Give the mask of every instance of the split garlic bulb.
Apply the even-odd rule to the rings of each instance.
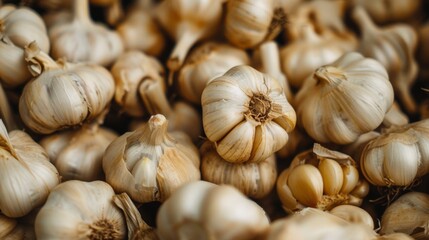
[[[26,83],[31,79],[31,75],[28,70],[27,65],[24,59],[24,50],[21,48],[13,44],[10,39],[0,33],[0,80],[3,86],[8,88],[12,88],[20,86]]]
[[[114,188],[116,192],[127,192],[131,198],[135,201],[143,203],[153,201],[164,201],[181,185],[187,182],[199,180],[200,176],[199,166],[200,162],[198,151],[187,136],[180,132],[167,133],[168,124],[167,119],[162,115],[153,115],[145,125],[132,132],[128,132],[113,141],[108,147],[105,152],[102,165],[106,176],[106,181]]]
[[[406,125],[389,128],[383,134],[369,142],[363,150],[360,161],[362,172],[368,181],[377,186],[407,186],[413,183],[416,179],[429,173],[429,151],[427,147],[429,143],[429,119],[427,119]]]
[[[360,53],[350,52],[345,54],[334,62],[328,65],[320,67],[314,72],[313,76],[307,79],[304,84],[295,97],[297,112],[299,123],[313,139],[321,143],[325,143],[332,142],[338,144],[348,144],[353,142],[362,134],[376,129],[382,122],[386,113],[390,108],[393,103],[394,94],[392,86],[388,79],[388,75],[384,67],[380,63],[373,59],[363,57]]]
[[[122,54],[116,60],[111,69],[112,76],[114,77],[116,87],[115,90],[115,99],[116,101],[123,111],[132,116],[137,117],[148,114],[142,94],[144,94],[143,83],[150,80],[159,83],[164,93],[166,90],[164,79],[165,70],[159,61],[155,58],[135,50],[129,51]]]
[[[221,158],[217,153],[212,142],[207,141],[201,146],[200,150],[202,158],[201,161],[201,169],[202,179],[219,185],[224,184],[232,185],[247,196],[258,199],[267,196],[273,188],[275,184],[277,176],[276,159],[273,154],[263,161],[255,163],[251,162],[239,163],[231,163]]]
[[[184,240],[185,239],[216,239],[221,240],[244,239],[254,239],[263,234],[269,225],[269,220],[263,209],[254,202],[245,197],[243,194],[233,187],[226,185],[219,186],[205,181],[195,181],[182,186],[165,202],[161,205],[156,218],[158,235],[161,240],[174,239]]]
[[[227,161],[237,163],[249,161],[254,162],[263,161],[286,144],[288,140],[288,133],[294,129],[296,120],[295,111],[287,100],[282,88],[277,80],[246,65],[241,65],[232,68],[223,75],[214,79],[208,83],[202,94],[202,109],[203,127],[206,135],[209,140],[216,143],[216,149],[219,155]]]
[[[98,65],[84,64],[71,64],[60,61],[56,62],[51,59],[48,55],[40,51],[36,43],[32,42],[25,50],[25,55],[30,71],[35,77],[32,81],[26,84],[19,101],[19,110],[21,118],[26,126],[39,133],[48,134],[61,129],[71,127],[96,118],[101,112],[105,110],[113,97],[114,91],[114,81],[110,73],[104,68]]]
[[[255,0],[228,0],[226,7],[226,13],[224,27],[224,34],[229,41],[234,45],[241,48],[251,48],[262,42],[266,37],[269,32],[271,23],[274,15],[274,0],[267,0],[263,1]]]
[[[0,14],[0,35],[8,37],[13,44],[21,48],[23,48],[27,45],[34,41],[38,43],[42,51],[49,53],[50,49],[50,42],[48,36],[46,27],[43,20],[38,13],[31,9],[25,7],[21,7],[17,8],[13,5],[3,5],[0,9],[4,14]],[[3,11],[4,7],[8,9],[7,11]]]
[[[228,44],[213,42],[207,42],[192,50],[178,74],[178,85],[180,94],[187,100],[197,105],[201,105],[201,96],[204,89],[208,82],[217,77],[223,74],[232,67],[240,65],[247,65],[250,63],[250,59],[245,51],[234,47]]]
[[[327,149],[316,143],[312,150],[305,151],[297,155],[293,160],[289,167],[282,172],[277,180],[277,192],[282,203],[283,208],[288,212],[298,211],[306,207],[312,207],[324,210],[328,210],[338,205],[347,204],[360,206],[363,199],[369,192],[369,187],[367,183],[359,177],[359,173],[353,159],[349,156],[345,154]]]
[[[44,149],[39,145],[25,132],[18,130],[11,131],[9,135],[1,119],[0,121],[0,179],[1,177],[0,186],[0,209],[3,214],[9,217],[21,217],[27,214],[34,209],[43,205],[51,190],[60,182],[60,178],[56,169],[49,161],[48,157]]]
[[[74,12],[74,17],[68,21],[61,24],[56,24],[51,28],[49,30],[49,38],[52,44],[51,54],[54,59],[63,58],[70,62],[88,62],[105,66],[109,66],[123,51],[123,44],[119,36],[116,32],[109,30],[106,26],[93,22],[89,15],[89,6],[88,0],[75,0],[73,8]]]
[[[198,41],[211,36],[215,34],[220,25],[222,18],[222,0],[200,0],[196,1],[180,0],[165,0],[160,3],[157,10],[157,18],[163,27],[172,38],[176,40],[176,44],[167,61],[167,66],[170,71],[177,71],[182,65],[191,47]]]
[[[109,239],[116,240],[125,239],[127,233],[125,219],[121,210],[114,205],[113,199],[115,193],[110,185],[102,181],[84,182],[76,180],[72,180],[60,184],[52,191],[47,200],[36,216],[35,223],[35,230],[37,239]]]
[[[112,141],[118,137],[118,135],[109,129],[101,127],[96,123],[86,124],[79,129],[56,133],[52,135],[43,138],[39,143],[46,151],[51,161],[55,166],[61,176],[63,181],[72,180],[92,181],[104,179],[104,176],[102,166],[102,158],[105,150]]]
[[[360,45],[358,51],[362,53],[363,55],[377,60],[385,67],[389,75],[389,79],[393,87],[398,98],[404,106],[406,110],[410,113],[416,112],[417,108],[415,101],[412,96],[411,91],[412,86],[416,79],[418,72],[418,65],[414,55],[418,41],[418,37],[416,32],[410,25],[402,24],[395,24],[380,28],[374,24],[363,8],[358,7],[353,10],[352,16],[359,26],[361,33]]]
[[[401,232],[409,234],[417,240],[429,239],[429,195],[424,193],[416,192],[409,192],[400,197],[387,207],[381,219],[381,226],[380,233],[385,234],[389,234]]]

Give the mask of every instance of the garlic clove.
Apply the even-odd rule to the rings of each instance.
[[[322,158],[319,163],[318,168],[322,177],[323,181],[323,190],[324,194],[330,195],[334,195],[338,193],[339,193],[343,186],[343,180],[344,176],[342,168],[339,163],[331,159],[323,158]]]
[[[323,194],[323,180],[322,176],[316,167],[306,164],[305,165],[301,165],[293,169],[289,175],[288,184],[296,199],[307,206],[316,207],[318,203],[321,199]],[[305,178],[301,177],[305,175]]]
[[[342,186],[340,192],[346,194],[350,193],[357,186],[359,179],[359,173],[356,167],[351,165],[345,165],[347,166],[342,166],[343,180]],[[367,195],[362,196],[363,197]]]
[[[247,121],[243,121],[235,126],[227,135],[217,142],[217,152],[223,157],[227,160],[234,159],[234,163],[239,163],[243,162],[247,160],[251,157],[254,137],[258,143],[258,136],[260,136],[255,133],[258,132],[258,127],[255,132],[255,128],[252,123]],[[238,151],[231,151],[233,150],[240,150]],[[268,144],[272,142],[268,142]]]

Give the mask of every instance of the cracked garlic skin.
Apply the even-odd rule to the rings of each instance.
[[[305,151],[297,155],[293,160],[289,167],[282,172],[277,180],[277,192],[282,203],[283,208],[288,212],[293,212],[298,211],[306,207],[318,208],[324,210],[329,210],[334,207],[342,204],[361,205],[363,198],[369,193],[369,187],[367,183],[360,178],[354,160],[345,154],[327,149],[316,143],[312,150]]]
[[[193,144],[191,140],[185,133],[179,132],[167,132],[168,124],[167,120],[162,114],[152,115],[147,123],[136,130],[132,132],[127,132],[113,141],[106,150],[104,155],[102,164],[104,172],[106,176],[106,181],[118,192],[127,192],[130,197],[135,201],[142,203],[154,201],[164,201],[181,185],[187,182],[200,180],[200,159],[198,150]]]
[[[55,62],[46,54],[40,51],[36,43],[32,42],[25,50],[26,60],[31,73],[36,77],[33,80],[26,84],[19,101],[19,113],[25,125],[37,133],[48,134],[58,130],[78,125],[95,118],[105,110],[113,97],[114,91],[114,81],[109,71],[99,65],[87,64],[71,64],[60,61]]]
[[[331,64],[318,68],[311,77],[306,80],[304,84],[295,97],[295,101],[299,123],[313,139],[320,143],[333,143],[342,145],[354,142],[361,134],[369,132],[375,129],[382,123],[386,113],[392,105],[394,98],[393,89],[385,69],[379,62],[373,59],[364,57],[360,54],[355,52],[348,52]]]
[[[104,239],[121,240],[126,238],[127,234],[125,221],[125,217],[120,209],[114,204],[113,199],[115,193],[110,185],[102,181],[85,182],[76,180],[73,180],[62,183],[53,189],[46,202],[37,214],[35,221],[35,230],[37,239],[65,239],[69,240],[80,239]]]
[[[18,130],[11,131],[9,135],[3,123],[0,119],[0,197],[0,211],[6,216],[15,218],[24,216],[34,209],[43,205],[51,190],[61,181],[57,170],[50,162],[45,150],[38,144],[25,132]]]
[[[266,74],[260,72],[249,66],[241,65],[232,68],[223,75],[210,81],[204,90],[202,96],[202,114],[204,131],[208,139],[215,143],[218,154],[227,161],[235,163],[263,161],[286,144],[288,140],[288,133],[295,129],[296,115],[294,110],[287,100],[283,90],[278,81]]]
[[[405,187],[411,185],[419,178],[429,173],[429,154],[428,150],[429,138],[429,119],[427,119],[402,126],[398,126],[387,129],[378,137],[368,142],[362,152],[360,161],[362,173],[369,182],[377,186],[401,186]]]
[[[254,202],[249,199],[234,187],[227,185],[218,185],[204,181],[196,181],[186,184],[181,187],[165,202],[161,205],[156,218],[158,236],[162,240],[206,239],[229,240],[236,239],[254,239],[261,235],[269,227],[269,220],[264,210]]]

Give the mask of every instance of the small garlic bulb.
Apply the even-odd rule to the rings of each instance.
[[[8,37],[13,44],[21,48],[23,48],[27,45],[34,41],[38,43],[42,51],[49,53],[50,49],[50,42],[48,37],[47,30],[45,24],[43,20],[38,13],[31,9],[30,8],[22,7],[17,8],[13,5],[3,5],[0,9],[7,8],[7,13],[3,14],[0,14],[0,35]]]
[[[367,180],[374,185],[379,186],[408,186],[413,183],[416,179],[429,173],[429,153],[426,146],[429,144],[429,119],[427,119],[402,126],[392,127],[386,130],[383,134],[369,142],[363,150],[360,161],[362,172]]]
[[[60,184],[52,191],[45,203],[38,213],[35,220],[35,230],[37,239],[109,239],[116,240],[125,239],[127,233],[125,219],[121,210],[114,205],[113,199],[115,193],[110,185],[102,181],[84,182],[76,180],[72,180]]]
[[[178,84],[180,95],[187,100],[197,105],[201,105],[201,96],[204,89],[208,82],[214,78],[224,74],[226,71],[235,66],[242,65],[247,65],[250,63],[250,59],[245,51],[234,47],[228,44],[214,42],[210,41],[203,44],[192,50],[178,74]]]
[[[92,181],[104,179],[102,165],[102,158],[105,150],[112,141],[118,137],[118,135],[109,129],[101,127],[96,123],[86,124],[79,129],[56,133],[52,135],[43,138],[39,143],[46,151],[51,161],[55,166],[61,176],[63,181],[72,180]]]
[[[231,186],[225,185],[220,186],[204,181],[195,181],[182,186],[165,202],[161,205],[156,218],[158,235],[161,240],[178,239],[178,240],[191,239],[211,239],[224,240],[241,239],[246,240],[254,239],[262,235],[269,225],[269,220],[262,208],[254,202],[245,197],[241,192]]]
[[[65,58],[68,62],[88,62],[105,66],[109,66],[123,51],[123,44],[119,36],[116,32],[110,30],[104,25],[94,23],[89,16],[89,5],[88,0],[74,0],[74,17],[68,21],[61,24],[56,24],[51,28],[49,30],[49,38],[52,44],[51,54],[54,59]]]
[[[155,58],[136,50],[132,51],[129,51],[122,54],[117,58],[111,69],[112,75],[115,81],[116,88],[115,89],[115,100],[121,108],[121,110],[134,117],[139,117],[148,114],[144,101],[142,98],[142,93],[144,93],[143,82],[150,80],[159,83],[164,93],[166,90],[164,79],[165,70],[159,61]]]
[[[164,201],[181,185],[187,182],[199,180],[200,176],[199,166],[200,162],[198,151],[191,141],[188,136],[180,132],[167,133],[168,122],[163,115],[153,115],[145,125],[132,132],[128,132],[113,141],[108,147],[105,152],[102,165],[106,176],[106,181],[114,188],[116,192],[127,192],[134,201],[143,203],[153,201]]]
[[[326,143],[330,142],[338,144],[348,144],[354,141],[362,134],[376,129],[382,122],[386,113],[390,108],[393,103],[394,94],[392,86],[389,81],[387,72],[381,64],[375,60],[368,58],[364,58],[361,54],[354,52],[350,52],[345,54],[334,62],[328,65],[320,67],[314,72],[313,76],[307,79],[304,84],[295,97],[295,101],[299,123],[313,139],[321,143]]]
[[[276,159],[273,154],[263,161],[256,163],[251,162],[249,163],[231,163],[221,158],[217,153],[212,142],[207,141],[200,147],[200,152],[202,157],[201,162],[201,169],[202,179],[219,185],[226,184],[233,186],[247,196],[258,199],[265,197],[270,193],[274,186],[277,178]]]
[[[216,149],[219,155],[227,161],[237,163],[249,161],[254,162],[263,161],[286,144],[288,140],[288,133],[294,129],[296,120],[295,111],[287,100],[282,88],[277,80],[246,65],[241,65],[232,68],[223,75],[214,79],[208,83],[202,94],[202,109],[203,127],[206,135],[209,140],[216,143]]]
[[[30,71],[36,78],[27,84],[25,86],[19,101],[19,109],[20,115],[25,125],[34,131],[44,134],[48,134],[61,129],[71,127],[96,118],[101,112],[105,110],[113,97],[114,91],[114,81],[110,73],[104,68],[98,65],[84,64],[69,64],[61,61],[55,62],[46,54],[40,51],[36,43],[32,42],[25,50],[25,55]]]
[[[10,40],[10,39],[4,36],[0,32],[0,80],[3,86],[7,88],[14,88],[23,85],[31,79],[31,75],[28,70],[27,65],[24,59],[24,50],[19,47],[14,45]]]
[[[429,195],[424,193],[416,192],[410,192],[401,196],[386,208],[381,219],[381,226],[380,233],[384,234],[401,233],[406,233],[418,240],[429,239]]]
[[[224,34],[229,41],[234,45],[241,48],[253,48],[264,40],[269,32],[271,23],[274,15],[274,0],[267,0],[263,1],[255,0],[228,0],[226,7],[226,13],[224,27]]]
[[[360,206],[363,198],[368,194],[369,190],[368,184],[360,179],[354,160],[345,154],[327,149],[316,143],[312,150],[305,151],[297,155],[293,160],[289,167],[282,172],[277,180],[277,191],[284,209],[288,212],[292,212],[300,210],[306,207],[312,207],[324,210],[328,210],[338,205],[348,204]]]
[[[0,209],[3,214],[9,217],[21,217],[27,214],[34,209],[43,205],[51,190],[60,182],[60,178],[56,169],[49,161],[48,157],[44,149],[39,145],[25,132],[18,130],[11,131],[9,135],[1,119],[0,121],[0,192]]]

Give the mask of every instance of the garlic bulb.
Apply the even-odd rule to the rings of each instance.
[[[368,181],[377,186],[408,186],[414,182],[417,178],[429,173],[429,153],[426,146],[429,144],[429,119],[427,119],[406,125],[389,128],[383,134],[369,142],[363,150],[360,161],[362,172]]]
[[[98,65],[84,64],[69,64],[61,61],[55,62],[46,54],[40,51],[36,43],[32,42],[25,50],[25,55],[30,71],[36,78],[27,84],[25,86],[19,101],[19,110],[21,118],[26,126],[39,133],[48,134],[61,129],[81,124],[86,121],[92,120],[105,110],[113,97],[114,91],[114,81],[110,73],[104,68]]]
[[[49,53],[50,47],[50,42],[47,34],[47,30],[43,20],[38,13],[31,9],[25,7],[21,7],[17,8],[12,5],[6,5],[1,7],[1,9],[5,8],[9,8],[6,14],[0,16],[0,35],[8,37],[13,44],[21,48],[23,48],[27,45],[31,43],[32,41],[36,41],[44,52]]]
[[[113,200],[115,193],[110,185],[102,181],[86,182],[76,180],[72,180],[60,184],[52,191],[47,200],[36,216],[35,223],[35,230],[37,239],[110,239],[114,240],[125,239],[127,233],[125,219],[121,210],[114,205]]]
[[[428,239],[429,235],[429,195],[424,193],[416,192],[409,192],[400,197],[387,207],[381,219],[381,226],[380,233],[385,234],[391,234],[396,232],[406,233],[418,240]]]
[[[382,122],[386,113],[390,108],[393,103],[394,94],[392,86],[389,81],[387,73],[383,66],[375,60],[368,58],[364,58],[360,53],[350,52],[345,54],[334,62],[328,65],[318,68],[314,73],[312,77],[308,78],[294,99],[297,104],[297,112],[299,123],[314,140],[323,143],[332,142],[338,144],[347,144],[351,143],[357,139],[359,135],[373,130],[379,126]]]
[[[228,0],[226,7],[226,13],[224,27],[224,34],[228,40],[230,42],[234,45],[241,48],[253,48],[264,40],[269,32],[269,30],[274,14],[274,0],[267,0],[263,1],[255,0]]]
[[[0,122],[0,151],[1,155],[0,160],[0,197],[0,209],[3,214],[9,217],[22,217],[37,207],[42,206],[50,192],[60,181],[58,173],[54,166],[50,162],[43,148],[39,145],[25,132],[18,130],[11,131],[9,135],[1,119]]]
[[[24,59],[24,50],[19,47],[14,45],[10,40],[10,39],[4,36],[0,32],[0,80],[3,86],[10,88],[14,88],[24,84],[31,79],[31,75],[27,68],[27,65]]]
[[[51,54],[54,59],[63,58],[70,62],[88,62],[105,66],[109,66],[123,51],[123,44],[119,36],[116,32],[109,30],[106,26],[93,22],[89,15],[89,7],[88,0],[75,0],[73,5],[74,17],[69,21],[60,24],[56,24],[51,28],[49,30],[49,38],[52,44]]]
[[[348,221],[349,222],[354,223],[358,223],[363,224],[368,226],[369,228],[374,229],[374,222],[371,216],[368,212],[361,208],[353,205],[339,205],[330,210],[329,213]]]
[[[210,80],[223,74],[232,67],[240,65],[247,65],[250,63],[250,59],[245,51],[234,47],[228,44],[214,42],[210,41],[203,44],[192,50],[178,74],[178,86],[180,95],[187,100],[197,105],[201,105],[201,96],[205,87]]]
[[[245,197],[243,194],[233,187],[226,185],[219,186],[205,181],[195,181],[187,184],[179,188],[166,202],[161,205],[156,218],[158,235],[161,240],[174,239],[215,239],[220,240],[245,239],[254,239],[261,235],[269,227],[269,220],[263,209],[254,202]]]
[[[417,76],[418,70],[418,66],[414,55],[418,41],[417,33],[411,26],[404,24],[396,24],[380,28],[375,25],[363,8],[358,7],[353,10],[352,17],[359,27],[361,32],[361,36],[359,50],[364,56],[376,59],[385,67],[389,75],[389,79],[393,86],[396,94],[399,99],[409,113],[413,113],[417,110],[415,101],[411,94],[411,88]]]
[[[153,201],[164,201],[181,185],[187,182],[199,180],[200,176],[199,166],[200,162],[198,151],[187,136],[178,132],[167,133],[168,122],[163,115],[153,115],[145,125],[134,131],[126,133],[113,141],[108,147],[105,152],[102,165],[106,176],[106,181],[114,188],[116,192],[127,192],[134,201],[143,203]]]
[[[272,155],[263,161],[256,163],[231,163],[226,161],[219,156],[216,151],[212,142],[207,141],[200,147],[200,152],[202,157],[201,162],[201,169],[202,179],[219,185],[224,184],[232,185],[247,196],[258,199],[266,196],[270,193],[274,186],[277,178],[276,159],[274,155]]]
[[[96,123],[83,125],[80,129],[73,130],[57,133],[43,138],[39,143],[46,151],[51,161],[55,166],[61,176],[63,181],[72,180],[93,181],[95,180],[103,180],[102,158],[105,150],[112,141],[118,137],[118,135],[109,129],[101,127]]]
[[[289,167],[282,172],[277,180],[277,191],[284,209],[288,212],[300,210],[306,207],[312,207],[324,210],[328,210],[338,205],[348,204],[360,206],[363,198],[368,194],[369,190],[368,184],[361,180],[357,169],[354,160],[345,154],[327,149],[316,143],[312,150],[305,151],[297,155],[293,160]]]
[[[155,58],[135,50],[133,51],[129,51],[122,54],[116,60],[111,69],[112,74],[116,84],[115,93],[115,99],[116,101],[123,111],[132,116],[137,117],[142,116],[148,113],[144,102],[141,95],[144,91],[143,86],[143,82],[148,81],[154,81],[160,84],[163,92],[165,92],[166,88],[164,80],[164,76],[165,72],[163,67],[159,61]]]
[[[201,0],[197,1],[179,0],[165,0],[160,3],[157,9],[157,18],[169,35],[176,40],[176,44],[167,61],[167,66],[170,71],[177,71],[182,65],[190,49],[197,41],[214,35],[219,27],[222,17],[222,0]]]
[[[249,161],[254,162],[263,161],[286,144],[288,140],[288,133],[294,129],[296,120],[295,111],[288,102],[280,85],[275,79],[254,69],[251,66],[242,65],[231,68],[223,75],[214,79],[208,83],[202,94],[202,111],[203,127],[206,135],[209,140],[216,143],[216,149],[219,155],[227,161],[236,163]]]

